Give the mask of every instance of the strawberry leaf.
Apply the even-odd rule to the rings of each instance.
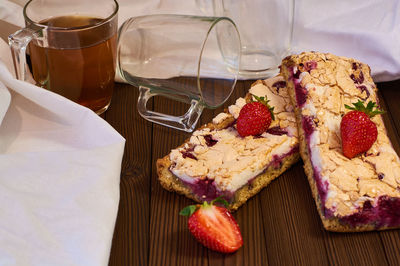
[[[217,198],[211,201],[211,205],[215,204],[216,203],[220,203],[226,207],[227,208],[229,204],[226,200],[221,197],[217,197]]]
[[[355,108],[350,106],[346,104],[344,105],[346,109],[353,110],[355,110]]]
[[[196,211],[197,207],[196,205],[190,205],[188,206],[187,206],[180,211],[179,215],[186,216],[190,216]]]
[[[274,120],[275,120],[274,111],[273,113],[274,107],[270,107],[268,104],[268,107],[270,111],[271,115],[271,119]]]
[[[348,106],[350,105],[345,104],[345,108],[352,110],[361,111],[365,113],[371,118],[376,115],[385,113],[385,111],[379,110],[377,105],[375,102],[369,101],[365,107],[364,104],[362,101],[358,100],[358,102],[354,103],[353,104],[354,107]]]

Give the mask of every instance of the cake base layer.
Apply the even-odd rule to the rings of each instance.
[[[286,83],[280,75],[267,80],[260,80],[253,83],[245,98],[239,98],[222,113],[218,114],[212,121],[196,130],[189,139],[184,142],[181,146],[171,150],[170,154],[158,160],[156,165],[160,184],[167,190],[182,194],[198,202],[210,201],[218,197],[225,198],[229,204],[228,208],[232,211],[238,208],[300,159],[298,144],[296,124],[294,114],[286,89]],[[270,105],[274,107],[275,118],[268,129],[260,135],[243,137],[238,134],[236,124],[241,108],[250,102],[256,99],[252,96],[267,97]]]
[[[300,125],[298,128],[299,135],[300,155],[303,161],[304,165],[304,169],[311,189],[312,195],[315,201],[318,212],[324,228],[329,231],[336,232],[357,232],[370,231],[377,230],[376,226],[372,224],[367,224],[363,225],[353,226],[346,224],[341,223],[338,217],[333,217],[327,218],[325,215],[325,208],[323,211],[322,207],[323,205],[320,199],[318,190],[318,186],[314,177],[315,174],[312,166],[311,161],[306,144],[305,137],[305,133],[302,127]],[[295,108],[296,119],[302,119],[300,111],[298,108]],[[393,229],[397,227],[382,227],[377,229],[380,230]],[[291,97],[295,97],[294,93]],[[292,92],[289,90],[289,94]]]
[[[278,168],[276,165],[272,164],[259,175],[253,179],[247,184],[232,194],[228,208],[231,211],[235,211],[250,198],[259,192],[276,178],[288,169],[299,160],[300,156],[297,150],[294,150],[293,153],[282,159]],[[157,161],[157,170],[160,183],[164,189],[172,192],[176,192],[185,196],[198,202],[203,202],[202,198],[192,192],[191,188],[177,177],[169,170],[171,163],[168,156],[165,157]]]
[[[281,69],[281,73],[287,81],[288,92],[293,105],[298,129],[300,153],[311,190],[324,228],[330,231],[341,232],[355,232],[392,229],[400,227],[400,211],[399,176],[400,162],[388,139],[382,118],[378,116],[374,117],[373,122],[378,126],[378,138],[371,149],[367,152],[351,159],[346,158],[342,153],[339,127],[342,116],[349,111],[344,108],[344,104],[350,105],[358,100],[379,102],[376,96],[376,88],[370,76],[370,70],[368,66],[356,60],[317,52],[310,52],[284,58]]]

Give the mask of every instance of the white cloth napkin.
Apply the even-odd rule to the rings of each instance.
[[[28,83],[16,80],[3,62],[10,62],[8,46],[0,39],[0,265],[107,265],[119,201],[119,187],[121,164],[125,141],[111,126],[93,112],[58,95]]]

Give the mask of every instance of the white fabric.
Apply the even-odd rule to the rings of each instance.
[[[370,66],[375,81],[388,81],[400,78],[400,51],[399,47],[400,39],[400,2],[396,0],[379,1],[375,0],[331,1],[309,0],[295,0],[294,31],[292,53],[298,53],[304,51],[315,51],[328,52],[338,55],[352,57],[366,63]],[[120,7],[119,18],[120,25],[128,18],[141,15],[161,13],[171,13],[197,15],[204,15],[195,1],[173,0],[119,0]],[[24,25],[22,14],[22,5],[27,0],[0,0],[0,19],[22,26]],[[20,12],[15,11],[15,4],[10,2],[16,2],[20,7]],[[219,1],[217,0],[200,0],[204,1]],[[189,72],[194,70],[186,70]]]
[[[3,62],[10,62],[8,46],[0,39],[0,265],[107,265],[119,201],[119,187],[121,164],[125,141],[111,126],[93,112],[58,95],[28,83],[16,80]]]
[[[293,51],[298,52],[311,50],[323,52],[328,52],[343,56],[355,58],[367,64],[371,67],[372,74],[375,81],[386,81],[400,79],[400,1],[396,0],[388,0],[384,1],[372,0],[334,1],[306,0],[296,0],[296,5],[293,44],[294,46]]]
[[[376,82],[400,79],[400,2],[396,0],[388,0],[384,2],[375,0],[333,1],[307,0],[294,0],[295,4],[293,37],[291,53],[299,53],[306,51],[312,51],[329,52],[337,55],[351,57],[368,64],[371,68],[372,76]],[[172,0],[120,0],[120,24],[130,17],[140,15],[160,13],[172,13],[196,15],[204,15],[194,1]],[[219,0],[200,0],[210,2]],[[135,7],[131,8],[134,1]],[[252,27],[246,30],[252,31]],[[276,1],[278,5],[281,1]]]
[[[0,0],[0,20],[3,20],[11,24],[13,24],[22,27],[24,26],[24,20],[21,3],[19,4],[12,1],[4,0]]]

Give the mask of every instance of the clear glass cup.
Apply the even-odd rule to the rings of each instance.
[[[89,108],[99,114],[105,111],[109,106],[113,92],[116,63],[116,49],[118,25],[117,21],[118,3],[113,0],[98,0],[95,4],[91,1],[71,0],[31,0],[25,6],[23,11],[26,27],[9,36],[9,42],[12,52],[17,79],[26,80],[28,71],[26,60],[26,52],[29,48],[33,77],[38,85],[52,91]]]
[[[207,17],[180,15],[149,15],[129,19],[120,27],[117,52],[117,69],[123,79],[129,83],[139,88],[138,110],[141,116],[148,120],[159,124],[189,132],[193,130],[204,108],[215,108],[223,104],[231,94],[235,86],[239,70],[241,48],[239,34],[234,23],[227,17]],[[189,110],[180,117],[148,110],[146,106],[148,100],[155,95],[165,96],[172,99],[190,104]],[[207,86],[210,77],[213,81],[214,86]],[[184,80],[177,81],[176,77],[185,77]]]
[[[202,10],[205,15],[224,16],[231,18],[236,24],[240,32],[242,47],[242,53],[240,71],[240,78],[266,78],[276,75],[279,71],[279,67],[282,59],[290,53],[293,31],[294,5],[294,0],[196,0],[198,7]]]

